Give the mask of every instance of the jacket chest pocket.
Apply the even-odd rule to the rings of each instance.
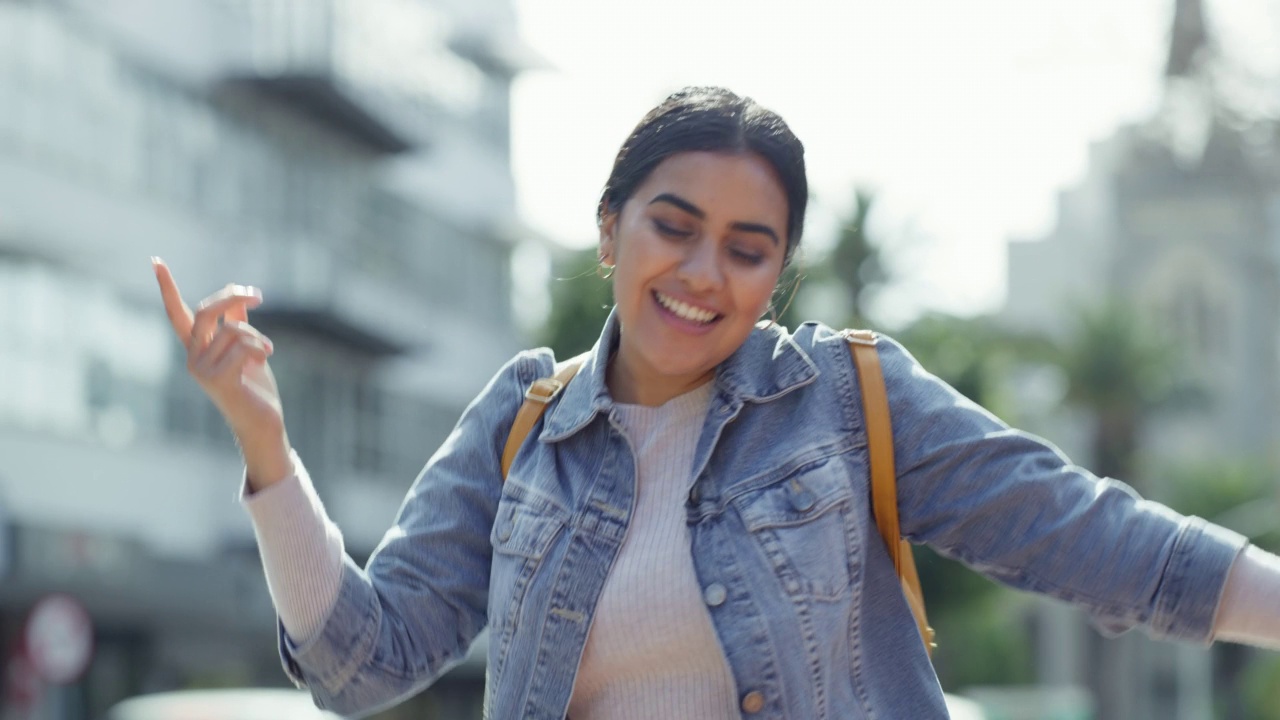
[[[530,506],[504,498],[500,504],[491,530],[490,541],[493,548],[490,576],[489,601],[489,617],[491,637],[491,663],[497,670],[501,668],[513,636],[526,612],[525,603],[529,588],[546,554],[564,526],[564,522],[556,517],[547,515]]]
[[[832,458],[825,458],[807,464],[761,488],[744,494],[734,500],[744,524],[778,578],[785,592],[792,597],[822,600],[836,600],[848,594],[851,580],[856,538],[852,528],[852,493],[849,480],[838,461]]]

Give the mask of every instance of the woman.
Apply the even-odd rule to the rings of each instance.
[[[280,650],[291,678],[308,686],[319,705],[354,714],[385,707],[425,687],[465,654],[480,630],[490,627],[486,713],[495,718],[935,718],[946,717],[942,693],[871,515],[860,395],[844,337],[820,325],[806,324],[792,334],[762,319],[800,239],[807,195],[802,146],[778,115],[723,89],[693,88],[673,94],[644,118],[621,148],[598,207],[601,270],[612,277],[616,306],[577,378],[559,395],[519,451],[504,485],[499,458],[527,386],[554,371],[548,350],[520,353],[479,394],[413,486],[394,525],[363,571],[351,562],[290,445],[268,360],[272,345],[245,321],[261,298],[256,290],[231,285],[189,313],[163,263],[156,266],[167,311],[189,353],[189,369],[232,425],[246,460],[245,503],[256,525],[270,591],[281,618]],[[1012,586],[1072,601],[1114,631],[1142,624],[1159,636],[1203,642],[1224,637],[1280,647],[1280,562],[1229,531],[1140,500],[1125,485],[1087,475],[1042,441],[1011,429],[922,370],[900,346],[887,339],[878,344],[893,417],[902,533]]]

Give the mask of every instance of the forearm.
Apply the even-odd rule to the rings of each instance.
[[[1280,650],[1280,557],[1251,545],[1238,557],[1231,570],[1220,602],[1214,627],[1216,639]]]
[[[250,494],[246,491],[241,498],[253,522],[270,594],[285,630],[296,643],[303,644],[317,634],[337,600],[343,569],[344,546],[341,533],[329,519],[304,467],[294,456],[287,456],[290,462],[286,474],[271,486]]]

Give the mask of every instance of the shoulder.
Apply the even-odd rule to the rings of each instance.
[[[810,358],[816,367],[832,381],[847,382],[858,377],[854,365],[847,335],[856,329],[837,329],[820,322],[810,321],[802,324],[791,333],[784,328],[777,329],[787,342]],[[911,353],[901,342],[889,335],[873,330],[876,339],[875,345],[884,381],[892,393],[894,388],[918,388],[922,385],[931,389],[939,382],[922,367]]]
[[[860,329],[836,329],[818,321],[807,321],[800,325],[793,331],[778,326],[770,331],[778,336],[780,341],[794,344],[797,348],[810,355],[821,355],[849,356],[847,334]],[[879,331],[873,331],[876,338],[876,346],[883,363],[893,364],[896,369],[908,369],[919,364],[902,343],[890,336]]]
[[[553,350],[548,347],[540,347],[523,350],[516,354],[505,366],[521,380],[528,382],[554,374],[557,359]]]
[[[553,375],[556,360],[552,350],[545,347],[522,350],[505,362],[494,374],[470,404],[468,411],[486,414],[490,411],[503,415],[513,412],[523,401],[525,391],[536,379]]]

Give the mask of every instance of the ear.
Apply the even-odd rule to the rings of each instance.
[[[608,266],[615,265],[616,242],[615,238],[619,213],[614,212],[606,215],[600,224],[599,255],[602,263]]]

